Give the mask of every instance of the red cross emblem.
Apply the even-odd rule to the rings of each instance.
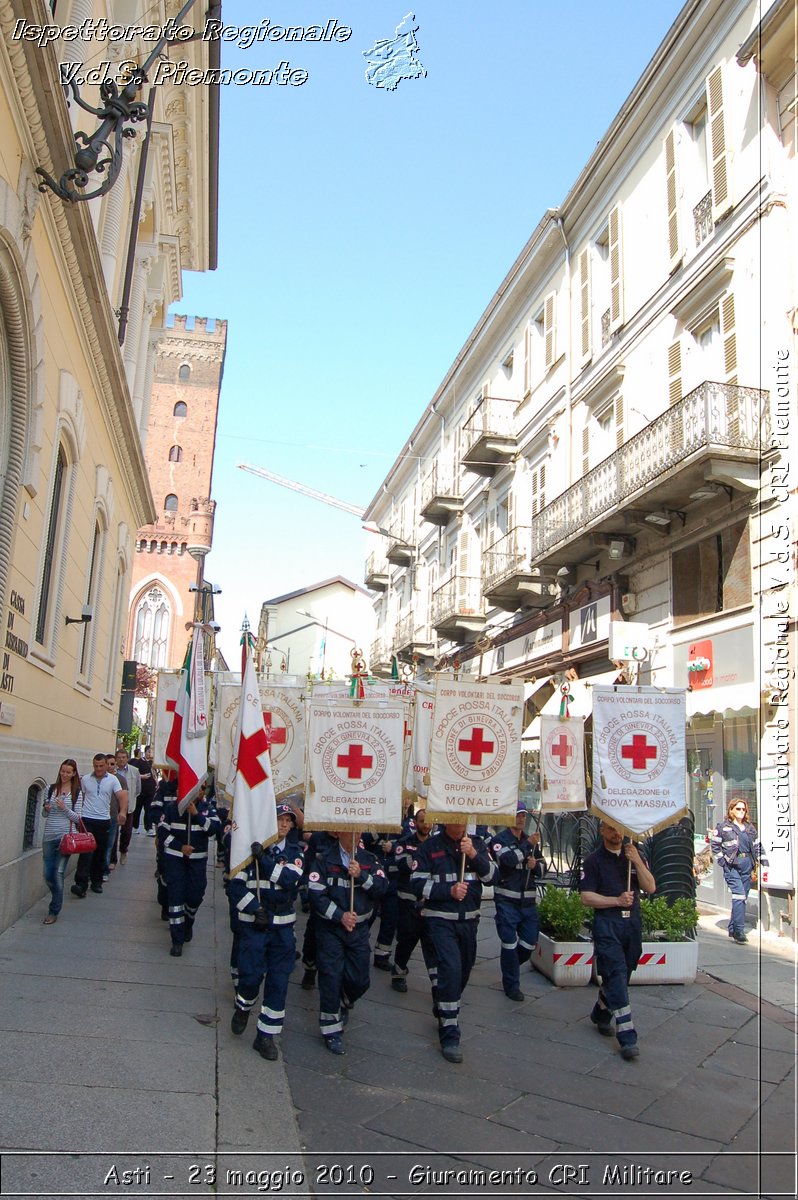
[[[263,717],[269,746],[274,745],[286,744],[287,738],[287,730],[285,726],[272,726],[273,717],[271,712],[264,712]]]
[[[365,769],[370,769],[373,764],[373,757],[364,753],[363,747],[360,743],[349,744],[347,755],[339,754],[336,759],[337,767],[345,769],[349,779],[360,780]]]
[[[240,736],[237,764],[237,771],[242,774],[249,787],[253,789],[266,780],[268,776],[259,759],[259,755],[269,751],[269,742],[265,728],[261,727],[248,737]]]
[[[483,755],[492,754],[495,749],[495,742],[484,740],[484,730],[479,726],[473,728],[471,740],[458,739],[458,751],[469,753],[469,766],[481,766]]]
[[[573,748],[565,734],[560,734],[559,741],[551,746],[551,756],[559,760],[560,769],[565,769],[569,759],[573,753]]]
[[[620,752],[622,758],[631,760],[631,767],[636,770],[646,770],[648,765],[648,758],[657,759],[657,747],[648,743],[645,734],[635,734],[632,738],[631,744],[623,745]]]
[[[176,701],[172,700],[166,701],[166,711],[169,712],[174,713],[176,706]]]

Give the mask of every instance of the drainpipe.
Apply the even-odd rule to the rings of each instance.
[[[567,347],[565,397],[567,418],[566,433],[566,488],[572,485],[572,445],[573,439],[571,397],[571,385],[573,354],[572,331],[572,289],[570,248],[564,230],[563,218],[558,212],[556,223],[564,244],[568,307],[567,308]]]

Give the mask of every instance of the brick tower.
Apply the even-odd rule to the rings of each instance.
[[[215,502],[210,497],[219,398],[226,348],[227,322],[178,316],[156,335],[153,380],[146,432],[145,457],[158,516],[157,523],[138,529],[131,586],[126,658],[154,667],[180,667],[187,644],[186,624],[194,620],[196,593],[188,591],[202,576],[204,558],[212,544]]]

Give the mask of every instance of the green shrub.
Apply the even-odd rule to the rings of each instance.
[[[655,897],[641,897],[642,936],[647,940],[678,941],[694,938],[698,919],[698,911],[694,898],[678,898],[670,905],[664,895]]]
[[[579,892],[571,892],[548,884],[538,904],[540,931],[556,941],[575,941],[582,931],[588,912],[582,902]]]

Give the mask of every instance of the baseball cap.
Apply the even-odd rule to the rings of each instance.
[[[277,818],[287,816],[291,818],[294,824],[296,824],[296,815],[290,804],[281,803],[277,805],[276,812]]]

